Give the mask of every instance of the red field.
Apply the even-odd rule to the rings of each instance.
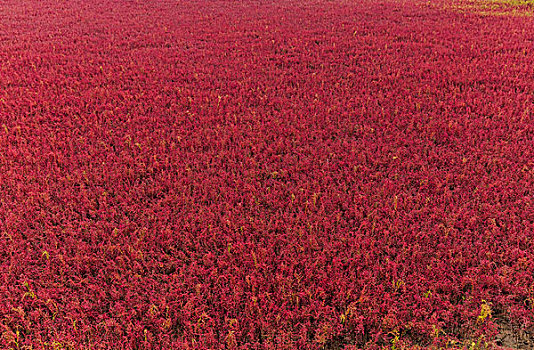
[[[479,350],[496,346],[534,348],[534,18],[529,4],[503,4],[484,7],[478,3],[377,0],[184,1],[180,0],[1,0],[0,11],[0,349],[350,349],[460,347]]]

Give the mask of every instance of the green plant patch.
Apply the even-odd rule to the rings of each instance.
[[[523,6],[528,7],[530,7],[534,6],[534,1],[530,0],[490,0],[490,2],[502,5],[514,6],[518,6],[523,7]]]
[[[506,16],[527,17],[532,16],[534,9],[534,0],[475,0],[473,1],[468,1],[455,3],[445,7],[457,11],[471,13],[475,13],[484,16]]]

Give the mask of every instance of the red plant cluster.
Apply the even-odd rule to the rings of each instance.
[[[441,10],[413,0],[345,1],[309,0],[251,1],[2,0],[0,6],[0,349],[302,349],[367,348],[464,344],[467,340],[491,345],[503,324],[527,331],[533,327],[534,283],[534,23],[531,17],[491,17]]]

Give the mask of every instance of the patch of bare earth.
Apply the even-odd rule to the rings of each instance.
[[[534,331],[530,330],[525,330],[518,327],[513,326],[510,322],[503,322],[505,321],[499,323],[499,327],[500,331],[496,339],[495,344],[502,349],[534,349]]]

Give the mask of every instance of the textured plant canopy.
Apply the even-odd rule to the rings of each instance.
[[[482,349],[490,346],[529,347],[534,318],[534,209],[534,23],[522,1],[513,13],[497,10],[498,16],[483,16],[471,7],[457,12],[459,2],[430,3],[416,0],[330,1],[234,1],[2,0],[0,8],[0,349],[365,349],[450,346]]]

